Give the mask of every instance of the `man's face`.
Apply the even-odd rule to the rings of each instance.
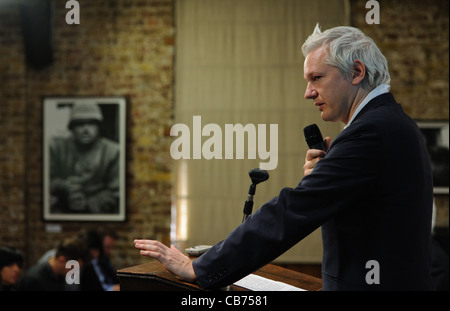
[[[21,269],[17,263],[12,263],[11,265],[5,266],[0,270],[0,279],[3,284],[8,285],[12,285],[16,284],[19,278],[21,273]]]
[[[321,113],[321,118],[325,121],[341,121],[347,124],[349,120],[350,110],[356,94],[356,89],[349,81],[344,78],[337,68],[325,63],[327,54],[323,48],[319,47],[308,54],[305,60],[304,67],[304,77],[307,82],[307,86],[304,97],[307,99],[313,99],[315,104]]]
[[[103,246],[104,254],[106,257],[110,257],[115,246],[116,242],[116,241],[113,237],[106,235],[103,240]]]
[[[88,121],[77,122],[73,127],[73,133],[76,141],[81,144],[89,144],[93,142],[97,139],[98,135],[98,124],[94,121],[90,121],[86,120]]]

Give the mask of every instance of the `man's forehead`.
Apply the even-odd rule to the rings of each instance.
[[[327,55],[326,51],[324,48],[320,47],[313,50],[306,56],[305,61],[305,66],[308,65],[310,66],[319,63],[323,63],[323,61],[322,61]]]
[[[306,56],[304,64],[304,75],[305,77],[309,75],[314,73],[316,71],[320,71],[324,70],[327,65],[324,61],[324,60],[327,55],[326,51],[321,47],[318,48],[312,51]]]

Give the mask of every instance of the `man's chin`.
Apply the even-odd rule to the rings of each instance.
[[[95,139],[95,138],[90,137],[88,138],[87,136],[86,138],[82,138],[78,140],[80,144],[84,145],[88,145],[93,143]]]

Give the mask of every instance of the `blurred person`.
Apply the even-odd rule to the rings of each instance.
[[[38,263],[30,268],[19,281],[18,290],[27,291],[79,291],[79,284],[68,284],[66,280],[66,275],[72,270],[72,266],[68,267],[67,262],[71,260],[75,260],[81,269],[86,259],[87,252],[83,242],[79,239],[75,238],[71,238],[65,240],[59,244],[54,255],[53,255],[47,259],[49,260]]]
[[[117,275],[117,270],[113,266],[111,261],[112,255],[113,257],[113,252],[116,246],[116,242],[119,238],[118,234],[114,231],[110,229],[106,229],[102,231],[103,241],[103,256],[100,257],[100,263],[104,268],[105,274],[107,274],[109,278],[111,278],[112,282],[118,286],[119,282],[119,279]]]
[[[0,291],[14,291],[22,271],[23,263],[23,255],[17,250],[7,247],[0,247]]]
[[[105,261],[104,245],[103,242],[104,237],[96,230],[90,230],[80,235],[89,251],[89,255],[90,255],[88,263],[83,267],[81,275],[81,290],[86,291],[115,291],[119,290],[118,278],[112,277],[116,274],[112,271],[112,267],[107,265],[109,261]]]
[[[108,258],[110,259],[112,255],[114,248],[115,248],[118,237],[117,233],[115,231],[108,229],[104,229],[103,231],[102,229],[103,243],[103,251],[104,257]]]

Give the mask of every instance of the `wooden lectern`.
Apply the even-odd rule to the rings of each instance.
[[[199,291],[204,290],[197,285],[192,283],[184,282],[178,279],[164,268],[158,261],[153,260],[147,263],[119,270],[118,275],[120,282],[120,287],[121,291],[178,291],[182,290],[195,291]],[[281,282],[310,291],[317,291],[321,289],[322,285],[321,279],[298,272],[280,267],[275,265],[269,264],[254,272],[254,274],[270,279]],[[226,290],[239,291],[246,291],[247,289],[234,285],[230,285]]]

